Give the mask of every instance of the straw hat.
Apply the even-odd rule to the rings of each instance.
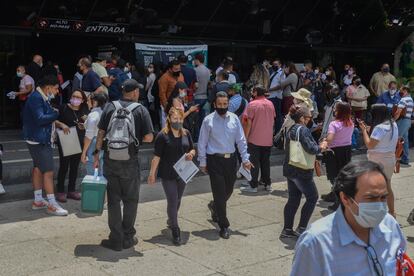
[[[300,88],[297,92],[292,92],[291,95],[295,98],[304,102],[305,102],[308,107],[309,108],[313,108],[313,102],[311,99],[311,92],[304,88]]]

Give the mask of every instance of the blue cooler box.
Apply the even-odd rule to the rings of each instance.
[[[86,175],[82,181],[81,186],[81,208],[82,212],[89,213],[98,214],[102,214],[104,207],[105,197],[107,182],[106,178],[102,176],[98,177],[90,175]]]

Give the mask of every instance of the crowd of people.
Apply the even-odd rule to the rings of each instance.
[[[233,192],[239,166],[251,172],[251,180],[241,183],[241,193],[257,193],[260,186],[271,192],[270,159],[272,145],[285,151],[283,174],[287,179],[288,199],[284,209],[284,225],[280,238],[299,238],[293,270],[294,275],[321,275],[320,269],[330,268],[330,276],[354,270],[343,262],[331,268],[329,258],[335,256],[351,257],[359,264],[356,268],[370,269],[362,255],[367,250],[370,257],[377,249],[380,266],[373,266],[379,276],[392,269],[388,263],[396,245],[405,249],[405,240],[395,219],[392,179],[397,164],[409,167],[409,133],[413,120],[413,100],[408,86],[398,84],[386,62],[365,87],[352,64],[346,64],[342,73],[337,75],[332,65],[313,67],[312,61],[306,61],[301,65],[276,59],[256,64],[249,79],[243,82],[235,71],[233,59],[227,56],[215,71],[207,68],[203,54],[196,54],[192,66],[188,66],[188,56],[180,55],[162,69],[153,63],[141,68],[115,54],[110,59],[102,58],[81,57],[77,64],[78,70],[69,85],[65,85],[58,65],[50,63],[49,69],[44,68],[42,56],[36,55],[28,66],[19,65],[15,73],[20,79],[19,91],[15,93],[22,108],[23,134],[34,163],[32,178],[34,193],[33,209],[46,209],[49,214],[64,216],[69,213],[60,205],[69,199],[80,200],[82,195],[75,190],[79,164],[84,162],[88,174],[94,174],[96,170],[107,178],[109,239],[102,241],[102,246],[118,251],[134,246],[137,242],[134,225],[137,213],[140,179],[138,156],[139,144],[154,142],[154,154],[148,179],[148,184],[155,184],[158,175],[161,179],[167,201],[168,226],[171,230],[174,244],[179,245],[181,241],[178,213],[186,184],[172,167],[184,155],[188,161],[197,159],[201,171],[209,175],[213,199],[207,206],[222,238],[228,239],[230,235],[226,205]],[[332,186],[332,192],[321,197],[325,201],[334,203],[328,208],[335,213],[307,227],[319,197],[314,180],[314,170],[319,174],[321,163],[326,165],[326,175]],[[55,132],[58,128],[65,134],[76,131],[82,149],[81,153],[65,156]],[[60,161],[55,195],[53,179],[53,144],[58,145]],[[352,161],[352,151],[367,148],[368,162],[357,163]],[[306,200],[302,208],[298,226],[294,230],[294,220],[303,194]],[[374,228],[376,240],[370,238],[369,228]],[[355,240],[355,244],[351,249],[345,246]],[[64,182],[69,173],[67,190]],[[0,193],[5,193],[0,181]],[[331,232],[337,226],[339,233]],[[47,201],[42,197],[45,190]]]

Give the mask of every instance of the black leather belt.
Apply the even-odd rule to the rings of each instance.
[[[223,158],[228,159],[234,156],[234,153],[226,153],[224,154],[220,153],[216,153],[212,155],[214,156]]]

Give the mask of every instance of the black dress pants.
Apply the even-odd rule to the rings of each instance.
[[[104,163],[104,175],[108,181],[107,189],[108,203],[108,223],[110,230],[109,239],[113,242],[121,245],[123,241],[131,241],[136,234],[135,223],[139,198],[140,182],[139,160],[137,156],[133,157],[129,160],[125,161],[117,161],[108,159],[108,154],[105,154]],[[122,213],[120,203],[122,199],[123,205],[123,211]]]
[[[264,183],[266,187],[271,184],[270,173],[270,159],[271,147],[259,146],[249,143],[248,146],[248,151],[250,155],[250,160],[254,167],[251,170],[252,179],[250,182],[251,188],[257,188],[259,184],[259,171],[261,174],[261,179]]]
[[[214,205],[219,222],[218,223],[221,228],[226,228],[230,226],[227,216],[226,208],[226,204],[228,200],[231,196],[234,188],[234,184],[236,180],[237,164],[237,159],[235,154],[232,154],[230,158],[226,158],[213,155],[207,155],[207,167],[210,178],[211,187],[214,201]]]
[[[76,182],[78,174],[78,170],[81,158],[81,154],[78,154],[64,157],[61,147],[59,145],[59,163],[60,163],[58,172],[57,183],[57,193],[65,193],[65,185],[64,187],[66,176],[69,169],[68,192],[75,192],[76,188]]]

